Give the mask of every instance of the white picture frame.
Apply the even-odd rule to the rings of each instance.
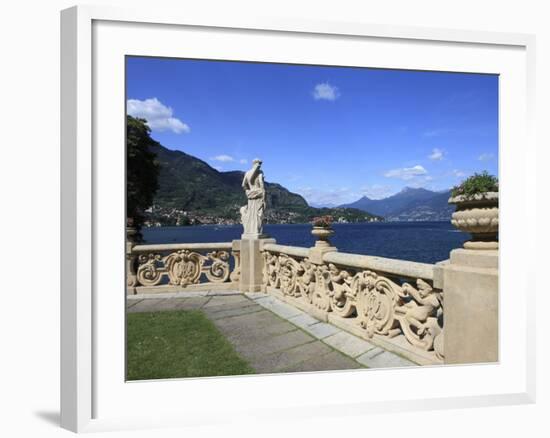
[[[377,25],[362,23],[319,22],[300,19],[247,17],[236,12],[232,17],[202,16],[186,10],[141,10],[88,6],[80,6],[61,11],[61,144],[62,148],[61,177],[61,253],[61,426],[77,432],[119,429],[207,424],[215,413],[218,420],[280,415],[292,411],[293,418],[417,409],[433,409],[528,403],[535,398],[534,295],[534,274],[520,254],[528,254],[535,242],[534,229],[521,228],[521,237],[514,238],[512,230],[535,214],[526,208],[506,209],[519,200],[535,205],[536,197],[533,126],[535,38],[530,35]],[[110,86],[119,88],[125,77],[120,77],[121,54],[153,54],[159,39],[179,30],[204,36],[233,31],[233,43],[195,46],[192,56],[234,59],[236,51],[250,50],[248,57],[271,62],[279,55],[262,52],[263,37],[275,40],[302,39],[314,49],[329,40],[341,48],[348,44],[385,44],[386,49],[375,48],[377,66],[395,67],[388,52],[400,53],[401,68],[436,69],[462,71],[460,65],[469,65],[467,70],[503,74],[512,78],[501,90],[501,125],[505,125],[501,147],[502,214],[501,270],[504,275],[513,264],[515,275],[501,277],[501,329],[514,317],[516,334],[501,330],[501,360],[499,364],[378,371],[380,382],[397,377],[422,381],[441,378],[442,386],[423,393],[420,385],[388,391],[387,397],[380,396],[370,372],[338,372],[294,375],[196,379],[124,384],[120,368],[112,374],[103,358],[121,346],[114,334],[112,346],[105,336],[106,331],[120,334],[124,313],[124,284],[119,281],[125,252],[108,257],[103,242],[110,238],[118,245],[124,238],[124,215],[119,204],[122,187],[114,184],[123,177],[123,141],[114,159],[107,164],[97,147],[107,139],[116,148],[124,133],[119,129],[124,118],[122,99],[113,109],[101,95],[103,91],[115,98],[125,91],[104,85],[106,71],[116,78]],[[183,389],[194,396],[194,410],[181,406],[170,409],[160,405],[144,415],[131,404],[131,399],[165,399],[167,403]],[[238,400],[229,412],[205,399],[217,393],[223,401]],[[445,380],[467,379],[480,386],[476,392],[465,383],[451,392]],[[275,387],[304,389],[289,403]],[[338,385],[373,388],[346,395],[337,393]],[[143,53],[136,53],[123,38],[131,33],[141,45]],[[414,57],[414,48],[443,55],[422,60]],[[517,355],[512,364],[505,352],[510,342],[517,346]],[[309,62],[335,55],[313,50]],[[106,283],[120,288],[120,296],[106,295]],[[295,61],[301,56],[299,43],[286,61]],[[166,45],[156,54],[168,57],[174,48]],[[273,405],[257,397],[269,390]],[[119,265],[121,269],[111,272],[102,268],[105,264]],[[113,381],[125,390],[108,392]],[[112,209],[112,223],[102,215]],[[250,49],[244,46],[235,41],[250,41]],[[107,199],[107,188],[117,192]],[[149,38],[140,42],[145,29]],[[106,38],[112,52],[106,53]],[[460,64],[465,56],[470,64]],[[322,382],[324,391],[316,391]]]

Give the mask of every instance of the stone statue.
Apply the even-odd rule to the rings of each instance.
[[[241,207],[240,211],[241,215],[241,219],[244,229],[243,237],[253,238],[257,238],[261,237],[263,227],[264,213],[266,206],[265,198],[264,177],[261,168],[262,161],[256,158],[253,162],[253,166],[250,170],[246,172],[243,179],[242,186],[246,194],[248,201],[246,206]]]

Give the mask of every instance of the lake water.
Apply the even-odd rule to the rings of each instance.
[[[450,250],[460,247],[470,236],[457,230],[448,222],[389,222],[379,223],[333,224],[335,233],[330,242],[342,252],[385,257],[428,263],[433,263],[448,259]],[[214,225],[201,226],[143,228],[142,233],[146,243],[186,243],[209,242],[225,242],[240,238],[243,226],[237,225],[224,226]],[[315,239],[310,233],[312,227],[308,224],[282,224],[280,225],[265,225],[264,232],[277,240],[277,244],[309,247],[314,245]]]

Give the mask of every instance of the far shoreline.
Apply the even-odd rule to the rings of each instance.
[[[386,224],[402,224],[425,223],[451,223],[450,220],[439,220],[417,221],[377,221],[332,223],[332,226],[359,225]],[[240,224],[196,224],[194,225],[172,225],[150,226],[143,226],[142,229],[180,228],[184,228],[184,229],[201,227],[205,228],[209,227],[226,228],[238,226],[243,226]],[[296,225],[307,225],[312,226],[312,222],[307,222],[303,223],[267,223],[263,226],[273,226]]]

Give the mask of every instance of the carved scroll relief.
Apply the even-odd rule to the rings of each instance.
[[[229,263],[230,255],[228,251],[217,250],[203,254],[184,249],[176,251],[164,256],[158,253],[142,254],[138,256],[138,267],[136,275],[138,283],[144,286],[155,286],[160,284],[163,278],[167,276],[170,284],[184,287],[188,285],[200,283],[203,274],[208,281],[214,283],[222,283],[228,281],[231,275],[231,281],[238,281],[240,269],[238,253],[233,253],[235,260],[235,269],[231,272]]]
[[[265,251],[264,256],[264,283],[268,286],[278,289],[285,295],[308,303],[323,311],[332,312],[343,318],[354,318],[369,338],[375,335],[391,337],[403,335],[412,346],[427,351],[434,351],[439,358],[443,358],[443,304],[441,291],[434,290],[429,283],[421,279],[416,280],[416,287],[408,283],[398,284],[393,280],[369,270],[359,271],[343,269],[332,264],[315,265],[306,258],[296,259],[286,254],[276,254]]]

